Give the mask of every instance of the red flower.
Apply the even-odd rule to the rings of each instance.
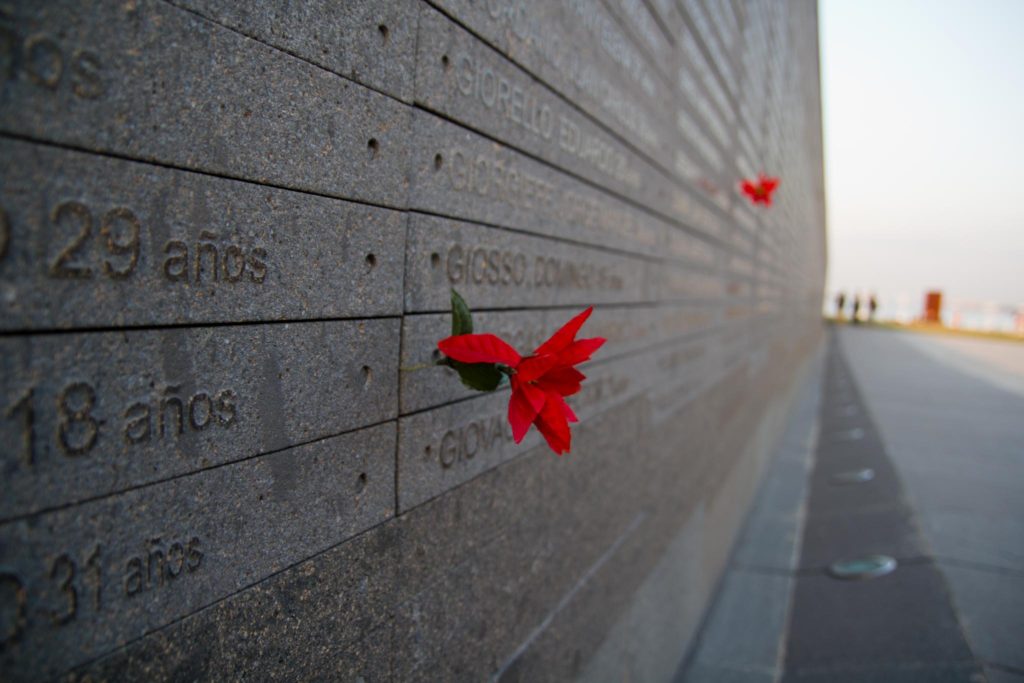
[[[575,339],[576,334],[592,312],[592,306],[574,317],[526,358],[522,358],[514,348],[493,334],[471,334],[451,336],[438,342],[438,347],[448,358],[465,363],[489,363],[509,367],[512,388],[508,416],[515,442],[520,443],[532,424],[536,426],[554,452],[559,455],[570,451],[571,439],[569,423],[579,421],[563,398],[578,393],[585,376],[573,366],[588,360],[606,340],[602,338]]]
[[[744,194],[748,195],[753,203],[762,203],[769,207],[772,203],[771,196],[779,184],[779,179],[774,177],[770,177],[760,172],[757,183],[744,179],[741,183],[741,189]]]

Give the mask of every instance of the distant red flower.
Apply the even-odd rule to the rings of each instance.
[[[589,359],[605,342],[605,338],[575,339],[576,334],[592,312],[592,306],[573,318],[535,350],[533,354],[524,358],[510,345],[493,334],[468,334],[447,337],[438,343],[438,348],[451,359],[465,363],[492,363],[509,368],[512,389],[508,415],[515,442],[520,443],[532,424],[536,426],[554,452],[559,455],[570,452],[571,438],[569,423],[579,420],[563,398],[578,393],[585,376],[573,366]]]
[[[766,176],[764,173],[760,173],[756,183],[746,179],[742,180],[741,185],[742,192],[748,196],[754,204],[762,203],[769,207],[772,203],[772,194],[779,184],[779,178]]]

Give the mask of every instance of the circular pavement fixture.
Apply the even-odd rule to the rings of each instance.
[[[835,435],[838,440],[849,441],[861,440],[865,435],[865,430],[858,427],[838,432]]]
[[[875,471],[870,468],[865,468],[861,469],[846,471],[838,473],[830,477],[830,483],[838,485],[847,485],[864,483],[873,480],[875,476]]]
[[[828,573],[834,578],[846,580],[863,580],[875,578],[891,573],[897,566],[897,561],[893,558],[882,554],[842,560],[835,562],[828,567]]]

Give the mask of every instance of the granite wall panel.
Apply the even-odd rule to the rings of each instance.
[[[62,145],[268,184],[405,207],[409,111],[401,103],[160,0],[140,0],[123,3],[70,1],[16,4],[3,18],[8,54],[8,77],[4,83],[5,106],[0,111],[0,131]]]
[[[351,0],[14,2],[0,5],[0,375],[0,680],[582,680],[673,669],[700,620],[802,366],[818,342],[825,250],[816,6],[812,0],[566,0]],[[473,306],[476,331],[497,333],[527,354],[580,309],[595,306],[582,335],[608,338],[570,402],[578,416],[571,454],[555,458],[535,429],[517,446],[507,425],[508,387],[486,396],[467,389],[437,360],[436,341],[449,334],[452,287]],[[751,205],[736,186],[762,170],[784,179],[771,209]],[[679,638],[642,639],[651,667],[639,665],[637,624],[669,624]]]
[[[500,390],[495,393],[445,405],[401,418],[397,485],[400,511],[405,511],[514,457],[524,449],[542,441],[536,431],[531,431],[521,444],[515,444],[506,418],[508,401],[507,392]],[[735,335],[734,325],[673,341],[644,352],[581,366],[588,379],[579,393],[569,398],[568,402],[584,424],[589,420],[600,420],[602,414],[644,392],[669,394],[674,407],[697,396],[700,388],[716,381],[721,367],[733,367],[740,361],[732,357],[722,339]]]
[[[0,139],[0,154],[9,162],[0,171],[0,197],[10,231],[8,243],[0,262],[0,326],[4,329],[46,329],[314,319],[400,314],[401,306],[406,215],[401,212],[138,163]]]
[[[352,539],[321,552],[244,590],[157,630],[149,636],[72,670],[60,680],[70,683],[103,680],[225,680],[229,679],[289,681],[313,679],[352,680],[390,680],[394,653],[392,607],[396,595],[398,538],[394,526],[380,525]]]
[[[443,0],[437,5],[539,78],[585,109],[664,167],[672,168],[672,145],[663,145],[666,134],[672,134],[669,110],[657,105],[671,100],[667,86],[637,54],[603,4],[582,2],[546,3],[539,0],[517,0],[507,3],[476,3],[471,0]]]
[[[0,538],[9,571],[19,577],[30,596],[25,606],[27,624],[14,646],[5,649],[2,662],[15,674],[53,675],[217,601],[334,545],[393,516],[394,424],[390,423],[183,477],[4,525]]]
[[[322,67],[327,70],[404,101],[410,101],[413,93],[413,73],[408,67],[412,62],[417,36],[416,21],[421,4],[416,0],[351,0],[341,3],[324,0],[312,0],[307,2],[239,3],[228,0],[169,0],[173,4]]]
[[[424,6],[419,25],[416,90],[416,101],[424,106],[581,177],[644,205],[672,215],[674,195],[686,191],[674,180],[624,144],[619,138],[596,123],[563,98],[506,58],[440,13]]]
[[[0,422],[3,443],[3,472],[11,491],[0,500],[0,518],[4,519],[93,498],[150,482],[274,451],[396,417],[398,322],[395,318],[360,321],[310,322],[254,326],[233,326],[10,337],[0,338],[0,380],[7,419]]]
[[[707,328],[718,321],[719,309],[705,305],[662,305],[658,306],[598,307],[587,325],[586,335],[603,337],[607,340],[600,357],[608,359],[636,352]],[[410,413],[473,396],[474,392],[456,381],[453,369],[431,365],[435,359],[433,343],[451,333],[451,314],[407,315],[403,321],[402,368],[411,368],[401,373],[401,413]],[[474,317],[481,329],[489,330],[506,340],[522,353],[528,353],[538,347],[576,311],[558,308],[545,310],[494,311]]]

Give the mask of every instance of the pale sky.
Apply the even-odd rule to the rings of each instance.
[[[883,314],[909,307],[918,315],[925,290],[939,288],[947,299],[986,301],[1024,306],[1024,0],[820,0],[820,12],[829,244],[829,273],[826,288],[827,312],[836,292],[877,291]]]

